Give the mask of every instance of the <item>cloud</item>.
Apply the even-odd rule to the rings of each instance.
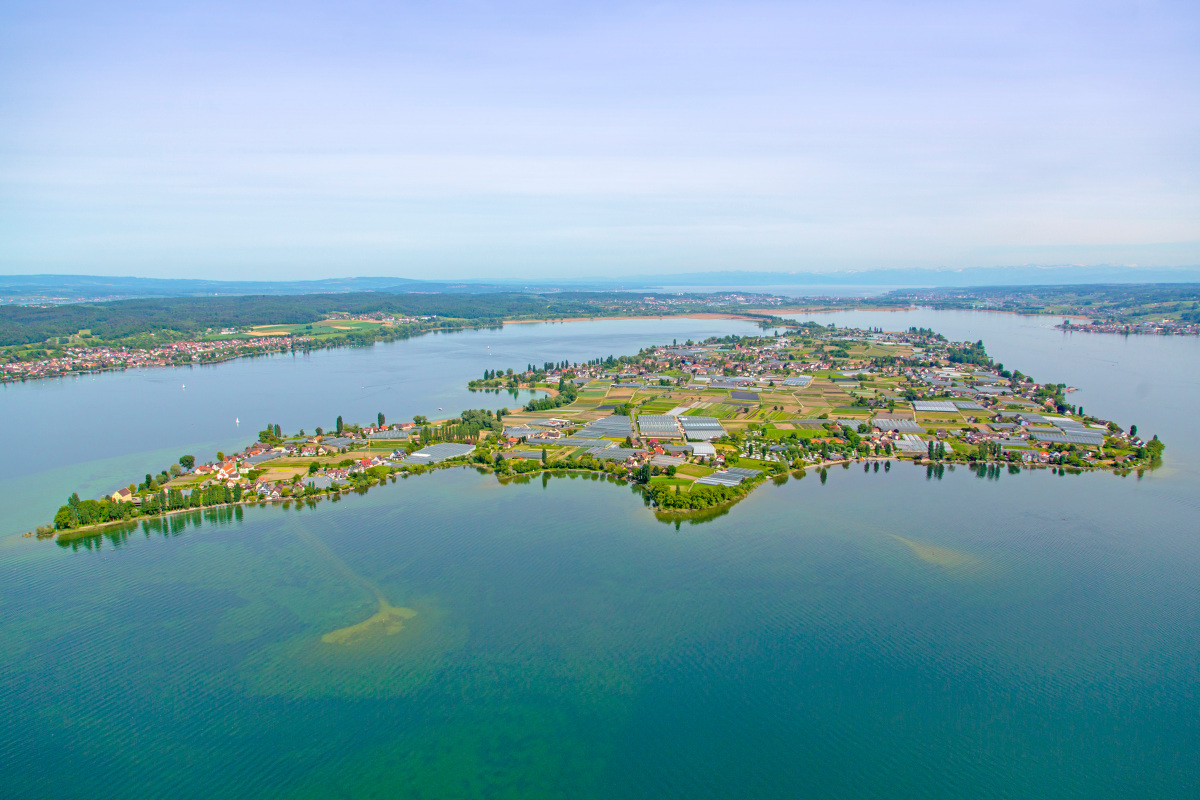
[[[105,6],[35,4],[0,11],[0,114],[13,123],[0,128],[0,266],[7,272],[205,269],[218,276],[424,271],[432,264],[461,277],[568,269],[621,274],[650,269],[972,266],[1011,254],[1057,253],[1056,264],[1120,253],[1139,263],[1194,263],[1200,225],[1200,56],[1194,46],[1200,14],[1191,4],[537,4],[399,4],[199,5],[163,10],[134,2]]]

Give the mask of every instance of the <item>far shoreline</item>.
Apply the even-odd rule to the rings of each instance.
[[[589,317],[575,317],[540,319],[525,319],[503,320],[502,325],[534,324],[541,323],[558,323],[588,321],[650,320],[679,319],[695,319],[710,320],[715,319],[758,322],[762,320],[758,317],[731,313],[727,314],[712,312],[691,312],[693,313],[653,315],[613,315]]]

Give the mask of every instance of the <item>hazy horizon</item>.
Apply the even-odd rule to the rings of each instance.
[[[197,4],[171,9],[120,0],[110,5],[57,2],[4,6],[0,17],[0,274],[126,275],[249,280],[301,280],[343,276],[387,276],[433,280],[580,280],[723,271],[817,273],[1056,264],[1180,267],[1200,262],[1200,7],[1184,3],[1023,3],[988,6],[936,3],[486,4]]]

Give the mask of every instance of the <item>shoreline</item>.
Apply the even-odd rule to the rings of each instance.
[[[639,315],[605,315],[590,317],[574,317],[539,319],[515,319],[502,321],[501,325],[512,325],[546,323],[561,323],[591,321],[650,320],[677,319],[686,319],[709,320],[713,319],[751,321],[760,321],[759,317],[733,313],[705,312],[687,312],[689,313],[654,315],[645,314]]]
[[[1015,311],[999,309],[964,308],[938,308],[933,306],[911,303],[910,304],[890,306],[865,306],[823,307],[819,308],[809,307],[777,309],[775,314],[786,313],[836,313],[846,311],[875,312],[882,313],[896,313],[926,308],[936,311],[959,311],[1035,317],[1060,317],[1064,319],[1077,319],[1091,322],[1092,318],[1083,315],[1073,314],[1059,314]],[[771,313],[766,309],[753,309],[752,312]]]
[[[654,320],[677,319],[742,321],[760,323],[764,321],[763,317],[779,317],[783,315],[824,314],[857,311],[864,312],[895,313],[925,307],[917,304],[880,307],[854,305],[846,306],[807,306],[769,309],[765,308],[748,309],[745,313],[729,312],[688,312],[676,314],[603,315],[536,319],[505,319],[495,323],[429,328],[404,337],[376,339],[369,344],[386,343],[436,332],[450,332],[529,324],[637,320]],[[290,346],[250,353],[231,354],[218,358],[179,364],[148,364],[91,368],[46,375],[14,377],[0,374],[0,384],[11,384],[60,379],[75,376],[95,375],[145,369],[193,368],[218,365],[244,358],[265,357],[301,352],[332,349],[342,346],[355,346],[336,340],[328,344],[305,343],[306,346]],[[1020,316],[1045,317],[1049,316],[1080,320],[1090,324],[1094,319],[1081,315],[1022,312],[991,309],[947,308],[938,311],[969,311]]]
[[[761,478],[742,495],[711,506],[695,509],[666,509],[652,503],[647,506],[662,521],[682,520],[732,507],[751,496],[766,483],[783,474],[797,480],[805,478],[809,469],[819,472],[839,465],[846,469],[853,464],[892,463],[931,467],[936,466],[1012,466],[1002,461],[960,462],[949,460],[908,459],[902,456],[866,457],[824,461],[795,467],[780,463],[784,468],[779,472],[763,473]],[[329,490],[310,496],[301,495],[275,498],[254,497],[217,505],[177,509],[156,514],[103,522],[77,528],[60,530],[47,535],[27,533],[21,537],[69,541],[103,533],[106,529],[131,526],[131,530],[144,523],[223,509],[233,510],[242,507],[276,505],[294,502],[317,502],[360,490],[354,486],[342,485],[335,491]],[[578,474],[603,476],[617,483],[645,486],[625,476],[598,470],[547,464],[540,469],[511,475],[502,475],[488,465],[457,462],[444,462],[422,467],[420,473],[394,473],[388,476],[395,482],[396,477],[409,478],[444,469],[469,469],[495,476],[498,483],[504,486],[547,474]],[[1071,470],[1079,473],[1102,472],[1118,475],[1123,471],[1092,466],[1078,467],[1041,464],[1020,464],[1019,469],[1038,469]],[[385,485],[381,480],[363,490]]]
[[[662,453],[654,433],[663,423],[662,410],[683,400],[695,400],[684,379],[637,387],[632,393],[611,382],[619,369],[632,369],[635,376],[699,364],[701,372],[718,369],[727,374],[760,375],[761,366],[730,370],[731,355],[736,349],[738,362],[783,364],[786,374],[815,356],[825,358],[827,344],[812,339],[809,332],[790,331],[783,339],[766,331],[730,344],[718,335],[707,339],[709,351],[680,353],[665,343],[600,367],[588,362],[507,373],[517,388],[545,395],[522,408],[474,409],[432,421],[418,414],[412,424],[385,426],[381,413],[378,427],[350,424],[346,437],[322,448],[322,436],[282,435],[278,425],[240,453],[217,455],[220,462],[197,464],[191,456],[180,457],[186,472],[177,482],[165,469],[154,479],[148,472],[142,485],[84,501],[75,494],[59,510],[50,526],[38,526],[37,537],[86,535],[111,528],[213,508],[312,500],[358,491],[442,467],[475,466],[495,474],[503,482],[521,476],[574,471],[607,474],[645,488],[647,503],[665,515],[688,515],[734,504],[752,493],[768,479],[816,468],[824,477],[829,467],[858,463],[908,461],[929,467],[951,465],[1021,468],[1070,465],[1072,471],[1106,471],[1122,474],[1157,466],[1164,446],[1156,437],[1139,439],[1134,425],[1127,436],[1115,422],[1084,414],[1066,401],[1064,384],[1039,385],[1023,375],[998,389],[999,373],[981,344],[957,343],[916,328],[896,334],[897,347],[872,360],[863,354],[877,352],[864,343],[858,356],[835,356],[872,372],[873,399],[863,407],[883,409],[885,396],[895,398],[902,388],[918,412],[921,398],[941,398],[948,383],[937,378],[936,368],[959,368],[960,386],[978,387],[978,398],[964,406],[988,412],[979,431],[975,412],[952,409],[958,416],[944,421],[955,448],[942,446],[948,431],[938,429],[936,441],[928,428],[911,437],[883,424],[854,424],[854,420],[832,420],[824,425],[830,433],[816,443],[794,432],[795,425],[776,422],[802,413],[812,398],[798,396],[803,389],[771,396],[761,402],[758,393],[737,400],[756,405],[754,413],[722,417],[724,425],[701,414],[696,416],[698,429],[717,426],[718,451],[697,452],[684,447],[682,461],[658,462],[655,453]],[[591,415],[601,401],[583,401],[567,380],[603,389],[603,399],[624,404],[622,434],[631,430],[634,441],[606,455],[576,442],[547,458],[547,448],[556,448],[555,440],[525,442],[511,427],[510,415],[518,414],[517,429],[528,421],[517,412],[532,414],[561,407],[569,421],[556,423],[570,436],[597,421]],[[721,474],[712,482],[654,480],[658,475],[676,476],[673,467],[692,462],[706,469],[684,475]],[[758,319],[747,315],[707,313],[700,315],[643,316],[638,318]],[[1057,412],[1060,430],[1040,415],[1021,408],[1017,402]],[[848,328],[811,333],[818,340],[834,340],[848,331],[863,334],[865,329]],[[836,376],[837,366],[807,364],[816,378]],[[908,356],[904,344],[915,342],[932,349],[915,360]],[[541,463],[525,449],[507,452],[519,444],[535,447],[542,444]],[[601,426],[581,433],[589,442],[606,438]],[[822,389],[821,403],[847,402],[845,398],[827,397],[833,385]],[[706,408],[721,400],[723,386],[707,405],[694,403],[684,408]],[[688,425],[675,422],[673,435],[688,438]],[[469,445],[461,449],[432,449],[439,444]],[[305,477],[304,469],[320,478],[321,486]],[[780,346],[788,350],[785,362],[767,360],[781,358]],[[1011,417],[1017,423],[988,428]],[[749,469],[734,469],[744,457]],[[1010,397],[1008,405],[991,394]],[[395,452],[376,455],[381,438],[382,450]],[[171,465],[171,475],[180,476],[177,466]],[[707,491],[708,486],[724,487],[719,492]],[[269,450],[276,455],[254,458]],[[921,447],[914,453],[913,438]],[[612,316],[593,319],[626,319]]]
[[[66,371],[53,374],[30,376],[11,376],[0,374],[0,385],[59,379],[75,376],[92,375],[140,370],[205,367],[245,358],[267,357],[313,351],[336,349],[345,346],[351,347],[367,345],[350,344],[345,337],[336,339],[318,340],[306,340],[275,348],[262,348],[254,352],[228,354],[221,357],[183,363],[142,364],[102,367]],[[393,342],[436,332],[472,330],[494,327],[494,323],[460,325],[428,328],[401,336],[388,337],[371,340],[370,345]]]

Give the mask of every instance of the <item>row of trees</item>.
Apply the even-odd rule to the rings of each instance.
[[[960,348],[951,348],[947,354],[947,360],[952,363],[972,364],[979,366],[992,366],[992,361],[986,352],[983,342],[980,340],[973,344],[968,344]]]
[[[77,493],[71,495],[66,504],[60,507],[53,520],[53,528],[59,530],[68,530],[84,526],[128,519],[137,512],[133,503],[114,501],[108,498],[100,500],[80,500]]]
[[[191,338],[210,329],[276,324],[312,324],[338,312],[416,317],[437,317],[442,319],[346,333],[342,340],[389,338],[401,337],[454,319],[469,324],[498,323],[506,319],[551,319],[625,313],[631,311],[627,294],[604,292],[566,292],[551,294],[501,292],[482,294],[456,293],[396,293],[379,291],[297,295],[278,295],[153,298],[94,303],[74,303],[48,307],[15,305],[0,306],[0,345],[40,343],[48,339],[71,336],[82,330],[91,330],[96,337],[109,341],[151,332],[172,333]],[[679,307],[679,311],[707,309],[707,298],[689,294],[695,305],[690,309]],[[172,337],[157,335],[158,344]]]
[[[86,526],[130,519],[139,516],[151,516],[171,511],[193,508],[194,509],[240,502],[244,492],[239,484],[231,489],[223,484],[214,484],[203,488],[198,488],[186,495],[179,489],[161,490],[145,495],[140,507],[131,502],[114,501],[110,497],[99,500],[81,500],[77,494],[72,494],[67,503],[58,510],[53,521],[53,527],[58,530],[70,530]]]
[[[523,410],[533,412],[550,410],[573,403],[578,397],[578,387],[571,381],[560,379],[558,387],[558,394],[553,397],[540,398],[534,399],[527,403]]]
[[[746,495],[751,487],[744,483],[737,486],[723,486],[693,485],[689,491],[683,493],[679,485],[649,485],[646,490],[657,505],[664,510],[701,510],[738,500]]]
[[[498,432],[503,429],[503,410],[492,411],[485,409],[469,409],[461,412],[459,418],[431,427],[423,416],[414,418],[421,427],[416,441],[421,445],[442,441],[457,442],[473,442],[478,440],[480,431],[493,431]]]
[[[622,467],[613,461],[603,461],[585,453],[579,456],[573,456],[554,462],[552,469],[600,471],[615,474],[624,472]],[[542,460],[499,457],[494,464],[497,473],[501,475],[518,474],[525,474],[546,469],[547,465],[544,455]],[[480,461],[487,462],[487,454],[480,454]]]

